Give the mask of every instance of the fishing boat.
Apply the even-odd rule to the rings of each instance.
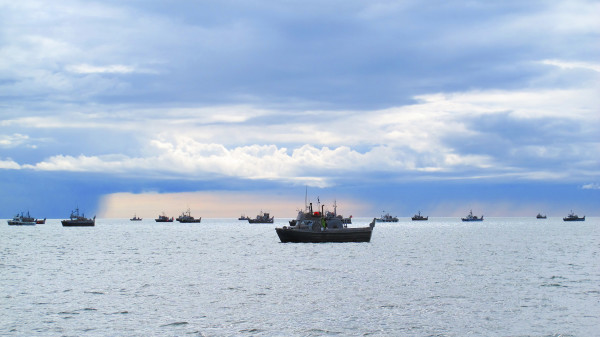
[[[471,221],[483,221],[483,215],[480,217],[474,216],[471,209],[469,214],[464,218],[462,218],[462,221],[466,222]]]
[[[136,216],[138,215],[134,214],[134,217],[129,220],[132,221],[140,221],[143,219],[141,218]]]
[[[238,220],[245,221],[250,219],[249,217],[244,215],[243,213],[238,219]]]
[[[176,220],[181,223],[200,223],[201,221],[201,217],[196,219],[192,215],[191,217],[191,212],[189,208],[188,208],[186,212],[182,212],[182,213]]]
[[[428,220],[428,216],[426,217],[422,216],[420,211],[419,210],[418,214],[414,215],[411,219],[414,221],[424,221]]]
[[[379,222],[397,222],[399,221],[398,217],[392,216],[388,213],[387,213],[383,215],[379,218],[376,218],[376,221]]]
[[[36,225],[37,221],[37,220],[30,216],[29,211],[28,211],[26,215],[23,211],[19,214],[15,215],[12,220],[7,220],[9,226],[10,225],[17,226],[21,226]]]
[[[163,213],[162,215],[159,215],[159,217],[155,219],[155,222],[173,222],[174,220],[174,218],[172,217],[168,218],[170,217],[166,216],[164,212]]]
[[[247,219],[249,223],[273,223],[274,221],[274,216],[272,217],[271,218],[269,213],[263,213],[261,210],[260,214],[257,215],[256,218],[252,219],[249,218]]]
[[[538,219],[545,219],[548,217],[545,215],[540,214],[542,213],[538,213],[536,217]]]
[[[72,211],[69,219],[61,221],[63,227],[64,226],[70,226],[68,227],[77,226],[95,226],[95,222],[96,216],[90,219],[85,217],[84,213],[79,214],[79,208],[77,207],[75,211]]]
[[[375,217],[368,227],[348,228],[338,216],[327,216],[324,212],[324,204],[321,208],[321,211],[313,211],[312,202],[309,206],[305,207],[305,211],[299,211],[296,219],[290,221],[288,226],[284,226],[276,229],[279,238],[282,243],[314,243],[337,242],[370,242],[372,232],[376,222]]]
[[[339,219],[342,223],[343,224],[352,224],[352,215],[349,216],[351,217],[344,217],[343,215],[339,214],[337,214],[337,202],[338,201],[334,200],[334,206],[333,204],[334,211],[332,212],[329,211],[325,213],[326,218],[330,218],[334,217]]]
[[[36,224],[45,224],[46,220],[46,218],[42,219],[36,219]]]
[[[570,215],[569,213],[566,218],[565,216],[563,219],[563,221],[585,221],[585,215],[582,217],[578,217],[576,214],[575,215],[571,209]]]

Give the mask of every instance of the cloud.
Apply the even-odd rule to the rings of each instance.
[[[201,179],[220,179],[227,177],[283,181],[308,184],[312,186],[331,186],[341,179],[365,175],[374,177],[385,171],[389,178],[402,179],[407,176],[429,179],[479,179],[487,177],[503,177],[507,179],[570,179],[580,176],[594,177],[595,153],[600,147],[597,113],[593,106],[600,103],[593,90],[585,89],[546,90],[501,90],[442,93],[417,96],[414,104],[378,110],[316,110],[294,111],[259,108],[246,105],[203,107],[133,109],[112,107],[106,111],[94,107],[94,113],[70,112],[44,117],[19,117],[3,121],[2,125],[22,130],[29,128],[55,130],[71,130],[61,133],[60,142],[67,144],[76,153],[55,154],[22,168],[46,171],[101,172],[112,174],[141,174],[149,176],[163,175]],[[579,158],[565,163],[565,156]],[[125,143],[139,146],[122,148]],[[103,139],[100,147],[97,136]],[[73,145],[69,137],[78,141]]]
[[[588,183],[590,184],[586,184],[581,187],[582,189],[599,190],[600,190],[600,184],[596,183]]]
[[[18,170],[19,169],[21,168],[21,165],[9,158],[6,159],[8,160],[4,160],[0,159],[0,169]]]
[[[28,135],[24,135],[19,133],[16,133],[12,135],[0,135],[0,147],[9,148],[17,147],[27,143],[27,147],[32,148],[36,148],[36,145],[28,144],[30,140],[30,138]]]
[[[573,62],[557,60],[544,60],[540,61],[541,64],[550,65],[558,67],[562,69],[582,69],[591,70],[596,72],[600,72],[600,64],[595,63],[581,62]]]
[[[67,71],[73,72],[79,74],[109,73],[122,74],[126,74],[135,72],[136,70],[134,67],[122,65],[97,66],[92,66],[87,64],[81,64],[75,65],[67,66]]]

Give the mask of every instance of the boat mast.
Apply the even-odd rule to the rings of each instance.
[[[306,213],[308,210],[307,194],[307,186],[305,186],[305,211]]]
[[[337,203],[335,199],[334,200],[334,206],[333,204],[334,210],[334,215],[336,218],[337,214]]]

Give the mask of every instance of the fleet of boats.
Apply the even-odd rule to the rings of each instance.
[[[313,203],[308,203],[305,198],[305,210],[299,210],[296,218],[289,221],[289,226],[275,228],[277,235],[282,243],[293,242],[319,243],[324,242],[370,242],[376,222],[399,222],[398,218],[387,213],[378,218],[374,218],[368,226],[351,228],[347,225],[352,223],[352,216],[347,218],[337,213],[337,205],[334,201],[333,212],[325,210],[325,205],[318,203],[316,211],[313,207]],[[88,218],[77,208],[71,213],[70,218],[60,221],[64,227],[84,226],[95,226],[96,215],[92,218]],[[29,211],[27,213],[21,212],[8,221],[8,225],[17,226],[44,224],[46,219],[36,219],[30,216]],[[253,219],[242,215],[238,220],[246,220],[250,223],[274,223],[274,216],[262,211]],[[201,223],[201,218],[194,218],[189,208],[175,220],[182,223]],[[484,217],[475,216],[471,210],[467,216],[460,219],[465,222],[474,221],[483,221]],[[579,217],[572,211],[562,220],[567,221],[585,221],[585,216]],[[164,213],[154,220],[160,222],[173,222],[175,218],[166,216]],[[414,221],[428,220],[428,216],[423,216],[420,211],[411,218]],[[130,221],[142,221],[143,219],[134,214]],[[547,219],[546,215],[538,213],[536,219]]]

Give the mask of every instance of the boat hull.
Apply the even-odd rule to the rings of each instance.
[[[283,227],[285,228],[276,228],[276,231],[282,243],[292,242],[293,243],[315,243],[338,242],[370,242],[372,231],[372,227],[362,228],[346,228],[337,230],[335,229],[329,229],[321,231],[301,230]]]
[[[260,220],[252,219],[248,219],[248,222],[252,224],[259,223],[273,223],[274,221],[273,219],[269,220]]]
[[[563,218],[563,221],[585,221],[585,215],[584,217],[578,218]]]
[[[36,225],[36,222],[26,222],[18,221],[8,220],[8,225],[15,226],[32,226]]]
[[[412,220],[413,221],[427,221],[428,219],[428,217],[421,218],[417,218],[413,217]]]
[[[462,218],[462,221],[465,222],[479,222],[484,220],[482,219],[470,219]]]
[[[61,222],[63,227],[88,227],[95,226],[95,221],[76,221],[66,220],[62,220]]]

